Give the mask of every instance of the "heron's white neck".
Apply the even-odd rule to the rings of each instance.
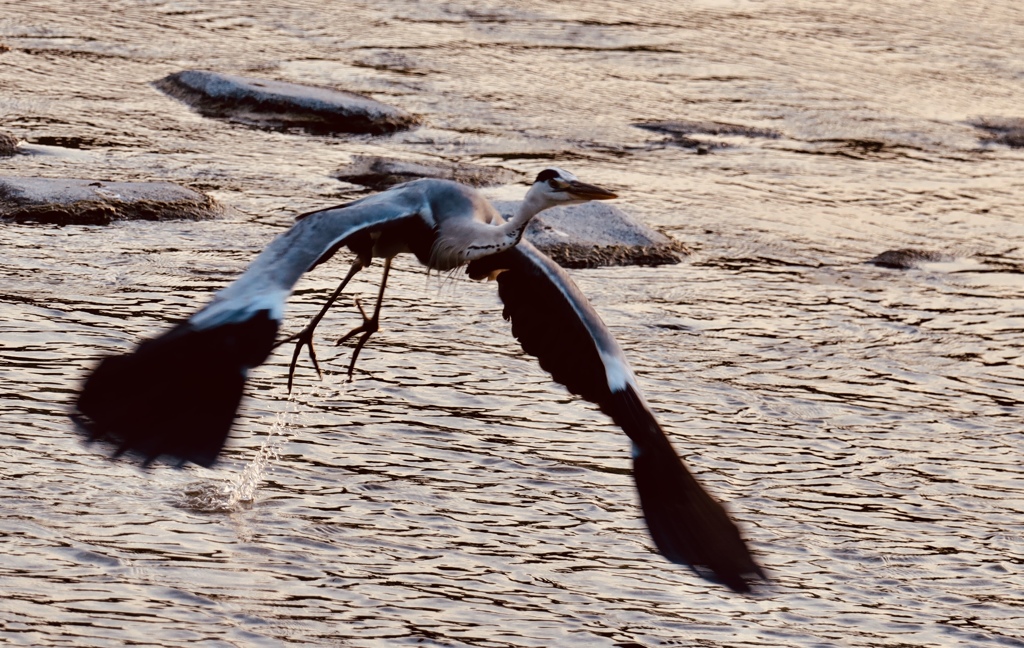
[[[498,253],[513,247],[518,244],[527,225],[537,213],[555,205],[538,192],[530,190],[509,220],[499,224],[486,224],[473,220],[457,220],[449,221],[447,231],[437,239],[431,253],[430,267],[442,270],[450,269],[486,256]]]
[[[499,227],[503,229],[502,233],[518,242],[530,221],[540,212],[554,205],[541,194],[530,189],[511,218]]]

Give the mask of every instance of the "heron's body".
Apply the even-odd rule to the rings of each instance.
[[[473,278],[497,277],[500,295],[513,332],[527,353],[537,356],[543,368],[573,392],[594,403],[615,420],[632,441],[636,484],[651,534],[660,551],[671,560],[713,572],[713,576],[737,590],[747,590],[746,576],[761,573],[725,510],[700,485],[681,462],[644,399],[624,354],[597,314],[563,269],[520,238],[533,215],[556,204],[614,197],[609,191],[581,183],[565,171],[549,169],[540,174],[517,212],[507,223],[479,192],[451,181],[419,180],[349,204],[304,214],[291,229],[274,239],[239,279],[217,294],[211,303],[174,329],[141,344],[133,353],[106,358],[88,378],[75,405],[91,437],[117,441],[120,450],[141,454],[147,464],[161,455],[211,466],[222,449],[242,398],[246,374],[270,355],[289,295],[300,276],[347,246],[357,259],[327,306],[300,335],[293,362],[303,344],[311,346],[312,330],[351,277],[377,256],[387,259],[372,328],[366,328],[355,353],[374,330],[391,258],[409,251],[431,270],[446,271],[465,265]]]

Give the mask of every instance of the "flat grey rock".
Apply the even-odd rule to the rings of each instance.
[[[380,191],[399,184],[422,178],[435,178],[451,180],[476,187],[491,186],[510,183],[520,179],[519,174],[508,169],[460,163],[452,163],[440,161],[416,162],[392,158],[358,155],[353,157],[351,163],[335,172],[333,176],[343,181],[368,187]]]
[[[601,201],[547,209],[532,220],[525,233],[525,238],[564,267],[575,268],[623,265],[661,265],[677,263],[689,253],[683,245],[635,220],[613,205]],[[493,204],[507,218],[513,214],[519,201],[498,201]]]
[[[636,123],[637,127],[676,136],[684,136],[696,134],[723,136],[739,136],[755,138],[767,138],[774,139],[780,136],[779,132],[769,129],[722,122],[689,120],[673,120],[667,121]]]
[[[182,219],[197,220],[215,217],[224,211],[210,196],[167,182],[105,182],[83,179],[76,179],[0,176],[0,220],[63,224],[107,224],[116,220],[163,220]]]
[[[228,75],[205,71],[189,70],[172,74],[152,83],[155,87],[190,106],[204,116],[223,119],[269,130],[302,129],[316,134],[349,133],[383,134],[409,128],[418,123],[418,119],[409,113],[361,95],[337,90],[264,79]]]
[[[947,262],[953,260],[953,256],[934,251],[917,249],[898,249],[884,252],[871,259],[867,263],[882,267],[898,269],[910,269],[918,267],[922,263]]]

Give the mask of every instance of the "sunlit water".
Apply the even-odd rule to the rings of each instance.
[[[1024,10],[1019,3],[648,2],[447,4],[410,2],[207,3],[185,2],[4,3],[0,21],[0,126],[27,140],[38,154],[0,160],[1,173],[123,180],[170,180],[207,191],[235,211],[214,223],[128,223],[105,227],[0,226],[0,391],[4,428],[0,451],[0,643],[36,646],[307,646],[1024,646],[1024,337],[1024,151],[984,142],[976,119],[1024,117]],[[347,199],[360,191],[328,176],[355,154],[433,157],[504,166],[530,174],[553,162],[621,192],[620,205],[694,249],[691,260],[675,267],[583,270],[573,273],[625,347],[649,397],[683,457],[739,519],[773,580],[751,597],[736,596],[660,559],[645,536],[630,478],[627,442],[610,422],[551,382],[509,335],[492,285],[425,276],[412,260],[400,261],[389,287],[383,329],[362,353],[354,382],[344,380],[349,351],[332,343],[358,321],[347,300],[318,329],[324,380],[304,363],[291,399],[285,390],[287,350],[256,371],[229,453],[218,470],[132,467],[79,443],[65,414],[77,383],[99,355],[126,349],[198,308],[299,212]],[[200,117],[147,84],[186,67],[258,75],[360,91],[425,117],[423,128],[387,137],[327,137],[257,131]],[[713,146],[705,156],[634,123],[673,119],[722,121],[777,132],[779,137],[695,136]],[[292,303],[289,331],[301,327],[345,270],[338,260],[303,280]],[[863,263],[882,251],[909,247],[948,254],[951,261],[900,272]],[[380,269],[363,272],[355,291],[371,298]],[[493,198],[516,198],[525,185],[491,190]]]

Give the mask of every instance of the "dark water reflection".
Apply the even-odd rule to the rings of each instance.
[[[1022,116],[1024,12],[1012,1],[979,5],[698,2],[482,5],[277,3],[275,7],[187,2],[6,4],[0,18],[0,116],[37,154],[0,160],[2,173],[177,181],[209,192],[236,210],[220,222],[0,228],[0,405],[3,411],[0,641],[14,645],[134,645],[739,646],[1024,646],[1024,503],[1021,333],[1024,329],[1024,153],[988,142],[971,121]],[[675,267],[592,270],[574,273],[624,346],[680,452],[742,522],[774,580],[751,599],[736,597],[663,562],[652,551],[634,502],[626,444],[611,423],[552,384],[510,339],[492,286],[426,277],[404,261],[394,275],[383,330],[363,353],[356,382],[344,382],[349,352],[329,345],[355,322],[350,301],[324,321],[320,346],[329,373],[322,382],[304,365],[292,400],[285,395],[286,352],[256,372],[234,445],[220,471],[139,471],[79,445],[65,416],[69,395],[98,354],[123,349],[197,308],[298,212],[357,194],[328,174],[355,154],[421,155],[505,165],[528,174],[553,161],[621,190],[623,205],[695,249],[692,261]],[[361,90],[425,117],[424,128],[386,138],[331,138],[261,132],[201,118],[147,86],[148,82],[189,66]],[[633,124],[674,119],[722,121],[780,133],[778,138],[703,133],[709,156]],[[313,313],[343,269],[337,263],[303,281],[293,302],[294,326]],[[863,263],[882,251],[901,248],[934,249],[953,260],[902,272]],[[377,268],[360,278],[357,291],[372,295]],[[494,198],[517,197],[524,186],[492,191]]]

